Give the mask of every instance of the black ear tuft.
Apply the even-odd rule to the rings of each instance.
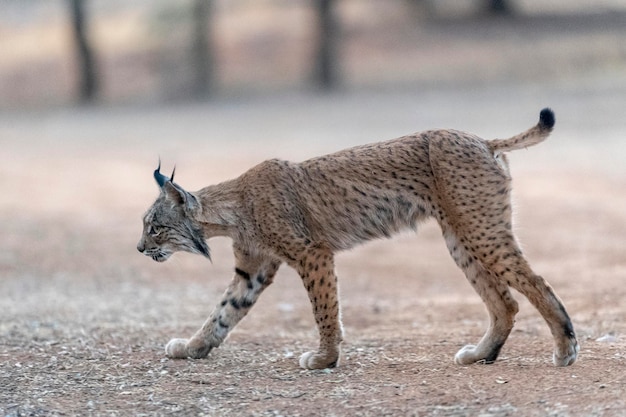
[[[166,182],[171,181],[173,181],[175,171],[175,167],[173,171],[171,178],[169,178],[160,173],[161,164],[160,157],[159,159],[159,163],[157,168],[154,172],[154,177],[156,181],[160,188],[163,188]]]
[[[159,159],[159,163],[157,168],[153,173],[155,180],[161,189],[163,187],[168,180],[169,182],[169,178],[160,173],[161,164],[160,157]]]

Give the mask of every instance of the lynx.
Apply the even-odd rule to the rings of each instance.
[[[215,236],[231,237],[236,262],[233,279],[220,302],[200,329],[189,339],[171,339],[164,351],[169,358],[205,358],[213,348],[218,347],[271,283],[280,265],[285,263],[298,272],[308,293],[320,337],[319,350],[303,353],[298,364],[307,370],[338,366],[343,333],[333,254],[370,240],[390,236],[403,229],[416,229],[419,222],[431,217],[437,221],[452,257],[486,305],[490,320],[488,329],[477,345],[466,345],[455,356],[455,363],[462,364],[494,362],[512,329],[518,306],[508,287],[514,288],[527,298],[547,322],[555,342],[553,361],[558,367],[575,363],[579,348],[570,319],[562,303],[548,283],[532,271],[517,242],[512,229],[510,196],[511,180],[505,153],[541,143],[554,127],[554,113],[548,108],[541,110],[538,124],[513,138],[487,141],[470,134],[454,130],[431,130],[388,141],[359,146],[297,163],[274,159],[263,162],[234,179],[193,192],[187,191],[160,172],[160,165],[153,173],[161,194],[143,217],[143,233],[136,249],[158,262],[166,261],[175,251],[185,251],[211,258],[206,240]]]

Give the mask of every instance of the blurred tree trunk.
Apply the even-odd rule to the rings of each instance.
[[[86,0],[69,0],[71,20],[78,60],[80,68],[80,83],[79,98],[81,102],[91,102],[95,100],[98,92],[98,83],[92,49],[87,37],[87,26],[84,7]]]
[[[337,56],[338,26],[333,10],[335,4],[335,0],[314,0],[316,6],[318,30],[318,37],[317,54],[315,64],[314,80],[317,85],[324,89],[331,89],[336,86],[339,80]]]
[[[212,0],[194,0],[193,13],[192,12],[194,37],[191,51],[194,75],[193,86],[193,93],[196,98],[204,98],[209,96],[214,90],[214,72],[215,62],[213,48],[213,44],[209,38],[212,27]]]

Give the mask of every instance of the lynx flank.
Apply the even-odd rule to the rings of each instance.
[[[486,141],[471,134],[453,130],[426,131],[388,141],[360,146],[297,163],[278,160],[265,161],[235,179],[193,192],[187,191],[160,172],[160,164],[153,174],[160,188],[160,195],[144,217],[143,234],[136,249],[160,263],[177,251],[186,251],[210,257],[206,239],[216,236],[231,237],[236,261],[234,277],[220,302],[200,329],[189,339],[173,339],[165,346],[166,355],[171,358],[202,358],[224,341],[228,334],[249,311],[265,288],[269,286],[281,264],[286,263],[298,272],[308,293],[320,337],[319,350],[305,353],[300,357],[300,366],[307,369],[334,367],[338,364],[343,334],[334,263],[334,253],[373,239],[390,236],[403,229],[416,229],[419,222],[432,217],[438,222],[451,255],[486,305],[490,320],[489,328],[478,344],[465,346],[455,356],[456,364],[493,363],[512,329],[518,306],[510,292],[509,286],[523,294],[538,309],[550,328],[555,344],[553,359],[555,366],[567,366],[575,362],[579,348],[571,322],[563,305],[548,283],[533,272],[523,255],[512,231],[510,194],[511,182],[505,152],[521,149],[542,142],[552,130],[555,118],[551,110],[543,109],[537,125],[510,139]]]

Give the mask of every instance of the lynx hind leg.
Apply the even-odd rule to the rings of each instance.
[[[332,252],[321,249],[310,251],[301,261],[297,269],[307,290],[309,298],[312,304],[315,319],[319,332],[320,342],[318,351],[305,352],[300,358],[299,363],[303,369],[317,369],[332,368],[337,366],[340,358],[340,345],[343,339],[343,332],[340,315],[337,280],[334,269],[334,262]]]
[[[504,290],[505,284],[512,287],[526,296],[547,322],[555,341],[554,363],[559,366],[571,365],[576,359],[578,346],[571,322],[564,307],[549,285],[532,271],[519,248],[512,231],[510,196],[510,179],[505,160],[497,160],[481,139],[469,137],[461,138],[458,133],[452,132],[432,139],[430,145],[430,160],[437,185],[437,199],[440,205],[438,220],[445,234],[452,232],[457,236],[459,251],[465,252],[466,258],[479,263],[486,275],[493,277],[490,281],[494,288],[476,288],[483,298],[487,297],[495,307],[494,312],[498,311],[498,305],[506,306],[513,311],[513,303],[508,301],[510,294]],[[478,353],[484,345],[482,340],[476,348],[466,348],[456,356],[462,358],[479,358]],[[493,320],[504,320],[505,324],[496,323],[495,329],[507,329],[509,319],[496,314]],[[469,270],[468,278],[472,281],[472,272],[468,265],[461,264],[462,269]],[[492,334],[490,329],[484,337],[488,337]],[[492,302],[499,299],[495,294],[501,294],[500,301]]]
[[[489,314],[489,328],[477,345],[465,345],[455,356],[455,363],[464,365],[482,361],[486,363],[493,363],[499,354],[514,325],[514,318],[518,311],[518,305],[512,296],[506,283],[500,282],[487,272],[473,256],[465,250],[454,233],[449,231],[443,234],[450,253],[457,264],[464,272],[468,280],[484,302]]]
[[[550,285],[540,276],[534,273],[518,249],[513,255],[496,263],[492,268],[495,274],[504,278],[507,283],[526,297],[539,312],[547,323],[554,338],[555,348],[553,356],[553,363],[557,366],[569,366],[576,361],[579,350],[578,343],[571,320],[563,304]]]
[[[533,272],[518,246],[510,230],[501,230],[492,234],[494,238],[490,244],[465,241],[461,250],[473,255],[471,264],[478,263],[478,270],[483,270],[481,275],[485,278],[475,284],[472,280],[471,267],[462,265],[468,277],[487,305],[490,313],[491,322],[489,330],[477,347],[464,347],[456,356],[455,361],[463,364],[481,360],[492,361],[495,357],[483,356],[488,350],[484,343],[489,339],[495,348],[506,339],[513,325],[513,317],[517,311],[517,305],[508,290],[509,285],[524,295],[539,312],[547,323],[555,340],[555,349],[553,359],[554,364],[558,366],[568,366],[575,362],[579,349],[571,321],[562,303],[544,279]],[[505,310],[499,310],[499,306],[505,307]],[[501,337],[491,339],[492,335]],[[492,352],[497,356],[497,349]]]

